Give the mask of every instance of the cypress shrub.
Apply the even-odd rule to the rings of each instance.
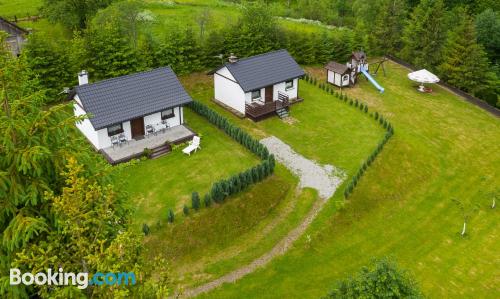
[[[145,222],[142,227],[142,230],[145,236],[148,236],[150,233],[150,229],[149,227]]]
[[[189,215],[189,209],[187,205],[184,205],[183,210],[184,215],[187,216]]]
[[[365,111],[363,112],[368,113],[368,107],[365,103],[364,110]]]
[[[200,198],[198,192],[193,192],[192,195],[191,199],[192,207],[194,210],[198,211],[200,207]]]
[[[349,105],[351,105],[352,107],[353,103],[352,99],[351,98],[349,101]]]
[[[210,207],[212,202],[212,200],[209,194],[207,193],[206,195],[205,193],[204,200],[205,207]]]
[[[172,210],[173,209],[169,209],[167,217],[167,219],[169,223],[173,223],[175,218],[174,213]]]
[[[270,172],[271,173],[275,172],[274,171],[275,165],[275,160],[274,155],[271,154],[269,157],[268,162],[269,160]]]
[[[257,168],[258,167],[253,167],[251,170],[251,175],[252,173],[253,180],[255,183],[260,181],[261,177],[260,179],[260,174]]]
[[[246,177],[247,185],[251,185],[256,182],[256,180],[255,182],[252,175],[252,171],[253,170],[249,169],[245,172]]]

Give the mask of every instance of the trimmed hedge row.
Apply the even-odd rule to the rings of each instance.
[[[230,122],[224,117],[204,104],[193,100],[188,106],[196,113],[204,117],[210,122],[226,133],[226,134],[245,147],[260,158],[261,162],[257,165],[225,179],[214,182],[209,192],[204,195],[203,202],[205,207],[209,207],[214,202],[220,204],[228,197],[244,190],[251,185],[261,181],[273,173],[275,166],[275,157],[269,153],[266,147],[243,130]],[[197,210],[201,207],[201,201],[198,192],[192,192],[192,209]],[[187,217],[189,213],[185,206],[184,213]]]
[[[363,163],[346,186],[344,190],[344,198],[348,198],[352,193],[354,189],[367,169],[373,162],[382,150],[384,146],[393,135],[394,131],[393,125],[377,112],[370,112],[367,104],[357,99],[350,98],[345,94],[340,93],[329,84],[324,82],[318,83],[318,80],[308,73],[304,77],[305,81],[316,86],[340,100],[348,104],[357,108],[371,117],[386,130],[386,133],[378,145],[370,155]]]

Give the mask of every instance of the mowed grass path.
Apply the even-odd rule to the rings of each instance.
[[[500,279],[498,220],[498,209],[492,210],[487,194],[500,185],[500,121],[480,109],[465,102],[438,86],[432,94],[419,94],[406,78],[407,70],[393,63],[387,63],[388,76],[376,78],[387,91],[380,95],[374,87],[363,79],[357,87],[347,90],[350,95],[368,102],[370,107],[384,113],[395,126],[396,133],[361,181],[353,195],[338,213],[333,202],[343,200],[339,193],[310,229],[311,241],[303,237],[290,252],[267,267],[246,277],[234,284],[224,286],[201,297],[216,298],[317,298],[327,293],[336,279],[347,277],[376,257],[391,256],[415,275],[425,293],[432,298],[452,297],[498,298]],[[459,234],[462,223],[461,214],[452,201],[454,197],[477,204],[481,207],[470,219],[468,235],[463,239]],[[325,74],[318,69],[316,74]]]
[[[219,206],[203,210],[186,218],[179,213],[175,225],[165,224],[166,208],[161,207],[166,199],[171,198],[170,206],[175,205],[178,212],[194,188],[187,190],[176,172],[171,172],[172,180],[165,178],[164,184],[159,184],[158,174],[167,172],[162,167],[175,167],[182,171],[194,167],[189,164],[179,164],[175,154],[171,157],[166,156],[164,164],[161,159],[143,162],[139,166],[142,172],[137,172],[131,168],[128,188],[132,195],[137,190],[135,200],[139,205],[136,222],[147,221],[152,225],[159,219],[164,223],[158,228],[153,227],[153,234],[145,239],[149,257],[161,255],[168,259],[171,267],[173,280],[177,286],[192,287],[214,279],[249,263],[272,248],[279,240],[300,223],[317,198],[316,193],[309,190],[302,191],[296,190],[297,180],[279,164],[275,175]],[[193,97],[208,104],[259,138],[273,134],[284,139],[290,139],[294,149],[319,162],[333,164],[340,167],[349,173],[354,171],[382,137],[383,131],[374,121],[356,109],[334,100],[331,96],[310,85],[301,85],[301,95],[307,100],[293,108],[294,122],[286,123],[276,117],[257,123],[236,118],[210,101],[213,90],[211,77],[198,74],[181,79]],[[183,160],[205,155],[203,159],[194,163],[201,170],[195,174],[209,174],[214,178],[212,168],[217,166],[227,170],[226,162],[214,157],[213,166],[203,170],[208,156],[215,155],[209,149],[205,152],[204,142],[218,146],[219,142],[214,142],[215,135],[224,133],[217,130],[209,137],[202,131],[202,151],[190,158],[179,156]],[[195,130],[200,126],[192,123],[198,118],[191,113],[185,117]],[[233,159],[223,148],[217,155]],[[314,124],[318,119],[327,124],[318,128]],[[195,181],[208,182],[208,177],[197,177]],[[155,178],[151,188],[145,178]],[[164,197],[168,194],[182,192],[179,196]],[[350,132],[343,131],[341,127],[350,127]]]
[[[247,119],[240,119],[211,101],[213,92],[212,78],[203,74],[195,74],[180,78],[193,97],[202,101],[221,113],[258,138],[274,135],[287,141],[298,152],[323,164],[333,164],[352,174],[382,138],[384,132],[376,123],[365,114],[356,109],[336,100],[330,95],[311,85],[301,82],[300,95],[305,99],[303,103],[297,104],[292,107],[293,118],[286,122],[276,117],[270,118],[257,123]],[[234,245],[225,250],[210,256],[212,246],[208,245],[200,246],[209,237],[205,236],[199,239],[191,238],[187,243],[195,239],[198,244],[190,247],[189,260],[186,264],[175,262],[175,264],[184,264],[182,268],[175,267],[174,272],[182,273],[188,278],[183,281],[184,285],[194,286],[218,277],[247,264],[267,251],[301,221],[317,197],[308,191],[294,192],[289,191],[283,199],[278,208],[274,209],[267,217],[263,217],[252,233],[241,236],[235,239]],[[174,252],[183,251],[177,246],[189,246],[183,245],[185,238],[176,238],[176,244],[170,245],[178,249],[167,250]],[[291,174],[283,171],[281,165],[275,175],[286,180]],[[200,227],[201,220],[194,220],[198,225],[187,225],[181,229],[187,230],[182,234],[191,235],[189,227]],[[265,201],[267,194],[272,192],[257,186],[251,191],[261,189],[261,200]],[[205,253],[200,256],[194,252],[207,246],[210,248],[201,251]],[[231,213],[224,216],[232,220]],[[273,188],[283,188],[280,183]],[[235,254],[234,247],[241,249]],[[242,222],[245,215],[240,212]],[[199,267],[199,263],[205,263],[204,267]],[[225,255],[225,258],[219,259],[219,255]],[[214,221],[223,222],[222,218]],[[227,229],[222,229],[226,235]]]

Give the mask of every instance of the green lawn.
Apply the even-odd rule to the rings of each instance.
[[[357,87],[347,90],[351,96],[365,100],[370,106],[386,115],[395,127],[395,134],[363,178],[344,208],[336,212],[333,203],[327,206],[310,230],[312,241],[308,242],[303,238],[284,256],[275,260],[267,267],[246,277],[234,284],[227,285],[201,297],[214,298],[317,298],[328,292],[335,280],[352,274],[375,257],[390,255],[415,275],[425,293],[431,297],[478,298],[497,298],[500,273],[497,250],[500,246],[498,231],[498,209],[491,210],[487,194],[500,185],[500,121],[478,108],[467,103],[439,87],[431,94],[419,94],[406,78],[407,70],[395,64],[387,63],[388,76],[377,75],[377,79],[387,92],[379,94],[374,87],[363,79]],[[460,237],[461,215],[451,199],[455,197],[478,204],[480,208],[470,219],[468,235],[464,238]],[[353,150],[362,145],[358,142],[352,142]],[[335,159],[336,153],[331,150],[331,160]],[[341,200],[340,194],[335,194],[334,199]],[[320,69],[316,74],[324,74]],[[330,126],[323,122],[320,126]]]
[[[204,120],[186,109],[186,118],[192,128],[202,134],[202,150],[189,158],[177,152],[156,160],[143,161],[137,165],[126,168],[120,177],[137,208],[134,218],[138,228],[145,222],[152,226],[152,235],[145,239],[148,258],[160,255],[168,259],[175,285],[194,286],[218,277],[250,262],[270,249],[291,230],[299,224],[317,198],[316,193],[311,190],[296,190],[297,181],[284,167],[278,165],[275,175],[223,204],[214,208],[205,209],[186,218],[180,212],[183,204],[189,201],[192,190],[206,191],[216,178],[225,177],[258,162],[247,151]],[[294,106],[292,111],[295,122],[286,123],[275,117],[258,123],[239,119],[210,102],[212,92],[211,79],[204,75],[196,74],[182,79],[192,96],[210,105],[258,137],[275,135],[288,141],[298,151],[323,163],[331,163],[341,167],[349,173],[355,170],[381,139],[383,131],[374,121],[358,110],[348,106],[313,86],[303,84],[300,91],[306,102]],[[174,207],[177,212],[176,224],[172,225],[165,223],[168,207]],[[328,125],[316,127],[318,119]],[[351,132],[342,131],[341,127],[349,127]],[[334,151],[335,159],[329,159]],[[353,143],[358,145],[354,150]]]
[[[162,255],[168,259],[171,270],[171,278],[176,284],[193,285],[224,274],[238,266],[250,261],[270,248],[302,219],[317,198],[315,193],[310,191],[296,192],[296,179],[283,167],[278,165],[275,175],[241,193],[226,200],[224,204],[202,209],[186,218],[182,213],[183,204],[190,206],[191,191],[199,191],[202,196],[211,186],[214,181],[226,177],[257,164],[259,159],[203,118],[185,108],[185,119],[189,126],[202,136],[201,150],[189,157],[183,154],[179,149],[163,157],[153,160],[141,161],[137,164],[117,169],[117,185],[129,193],[134,210],[133,221],[136,229],[140,229],[143,223],[147,223],[151,228],[151,235],[145,238],[147,259]],[[168,224],[166,217],[169,207],[176,212],[175,224]]]
[[[197,191],[203,196],[215,181],[239,172],[257,164],[259,159],[203,118],[185,108],[185,122],[202,137],[201,145],[202,149],[190,156],[183,154],[180,148],[167,155],[157,159],[143,161],[137,164],[123,169],[119,179],[124,180],[124,188],[130,195],[135,203],[136,209],[135,221],[139,224],[146,223],[153,226],[159,220],[165,220],[169,208],[180,214],[184,204],[190,205],[191,193]]]
[[[41,5],[42,0],[0,0],[0,16],[5,17],[12,19],[16,16],[19,18],[22,18],[28,16],[33,16],[38,14],[38,9]]]

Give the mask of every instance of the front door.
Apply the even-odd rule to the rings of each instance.
[[[130,121],[131,125],[131,130],[132,138],[136,139],[136,138],[144,136],[145,132],[144,131],[144,121],[143,117],[139,117],[141,118],[137,118]]]
[[[272,85],[265,88],[265,101],[266,103],[273,102],[273,87]]]

